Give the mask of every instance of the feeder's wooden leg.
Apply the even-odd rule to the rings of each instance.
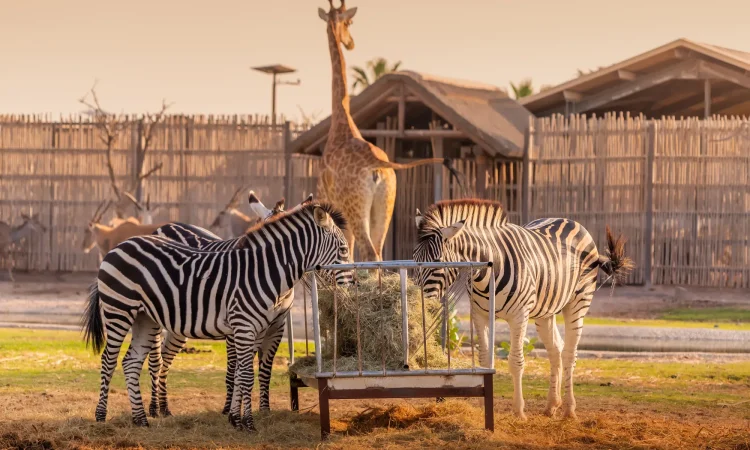
[[[289,373],[290,395],[291,411],[299,411],[299,383],[298,378],[296,374],[292,372]]]
[[[445,398],[443,397],[436,397],[436,403],[441,403],[445,402]]]
[[[484,398],[485,420],[485,429],[491,432],[494,432],[494,408],[493,385],[493,378],[491,374],[484,374]]]
[[[327,379],[321,377],[318,381],[319,406],[320,414],[321,439],[326,440],[330,434],[330,423],[329,400],[329,393],[327,385]]]

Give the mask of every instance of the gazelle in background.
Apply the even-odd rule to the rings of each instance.
[[[241,191],[245,190],[244,186],[237,189],[222,211],[221,210],[209,227],[210,231],[215,231],[220,228],[226,229],[230,235],[231,238],[243,235],[247,229],[257,223],[259,218],[262,219],[267,211],[251,189],[248,194],[248,200],[252,211],[256,218],[252,218],[246,215],[237,209],[239,205]],[[279,202],[274,208],[276,210],[279,206]],[[283,210],[283,200],[281,200],[282,205],[281,208]]]
[[[102,225],[101,220],[104,214],[111,206],[112,202],[108,200],[100,204],[89,222],[85,232],[82,247],[83,252],[87,254],[95,247],[99,247],[100,259],[121,242],[132,237],[151,234],[165,223],[153,224],[143,224],[132,221],[128,219],[115,226]]]
[[[138,212],[140,216],[140,223],[144,225],[148,225],[153,224],[153,218],[156,213],[161,207],[157,207],[151,210],[150,195],[147,195],[146,198],[145,205],[140,203],[133,195],[128,192],[123,192],[123,195],[132,202]]]
[[[21,241],[35,233],[44,233],[47,229],[38,219],[38,214],[32,214],[28,215],[24,213],[20,214],[22,221],[21,225],[14,227],[3,221],[0,221],[0,257],[8,261],[8,273],[11,281],[15,281],[12,272],[15,263],[14,259],[10,256],[10,250],[13,245],[18,245]]]

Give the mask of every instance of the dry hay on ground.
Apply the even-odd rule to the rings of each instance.
[[[334,291],[329,289],[319,289],[318,297],[320,316],[321,339],[325,341],[323,347],[324,372],[333,370],[334,330],[335,324],[337,353],[336,366],[337,371],[359,371],[358,348],[361,346],[362,370],[382,370],[384,362],[387,370],[403,370],[402,327],[400,277],[393,273],[384,273],[379,283],[378,275],[363,271],[358,271],[359,286],[344,289],[337,288],[335,297],[336,315],[334,322]],[[407,278],[408,329],[409,345],[409,366],[411,370],[425,368],[421,289]],[[448,360],[439,343],[439,327],[427,335],[427,368],[447,368]],[[425,324],[429,330],[432,322],[438,320],[442,310],[440,302],[435,299],[424,299]],[[298,358],[291,370],[302,374],[315,373],[315,357]],[[451,368],[471,367],[470,358],[451,355]],[[357,322],[360,328],[358,341]]]

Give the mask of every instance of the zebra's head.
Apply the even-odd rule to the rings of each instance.
[[[465,226],[465,220],[460,220],[447,227],[441,227],[431,221],[425,221],[419,210],[417,210],[416,221],[418,232],[418,240],[413,253],[413,259],[416,263],[461,261],[456,246],[456,237],[460,235]],[[415,281],[423,290],[426,298],[441,298],[446,288],[454,282],[458,275],[458,269],[452,268],[418,268],[415,272]]]
[[[346,226],[346,221],[341,213],[328,204],[314,204],[303,202],[305,208],[312,208],[314,221],[317,226],[317,245],[311,262],[316,266],[321,266],[337,264],[344,264],[349,262],[349,246],[343,232]],[[321,270],[320,272],[323,277],[331,280],[335,279],[336,284],[340,286],[347,286],[353,283],[353,270]]]

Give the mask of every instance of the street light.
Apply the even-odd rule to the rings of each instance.
[[[273,78],[272,87],[272,125],[276,125],[276,87],[278,84],[287,85],[300,85],[302,81],[298,78],[296,82],[286,81],[277,81],[277,74],[295,73],[297,70],[280,64],[276,64],[270,66],[252,67],[252,69],[263,73],[272,74]]]

